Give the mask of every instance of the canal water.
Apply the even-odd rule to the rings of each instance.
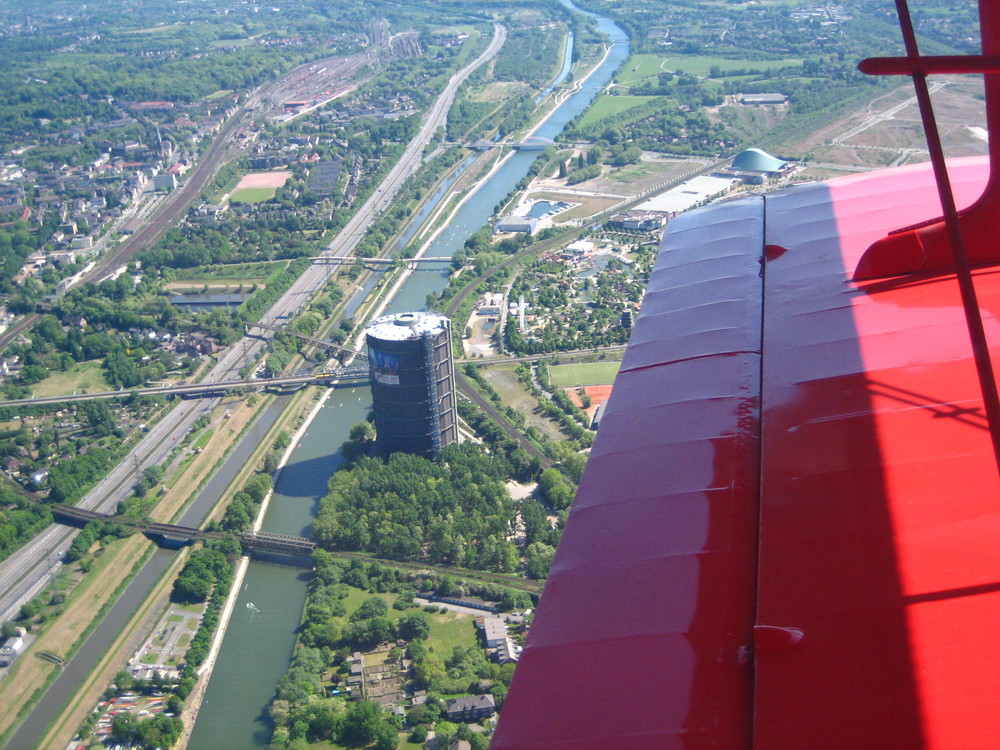
[[[567,36],[563,51],[563,63],[562,67],[557,75],[549,85],[534,99],[537,104],[543,99],[565,80],[569,74],[572,64],[572,54],[574,42],[574,35],[571,31]]]
[[[206,697],[188,746],[194,750],[218,750],[266,747],[272,730],[266,712],[276,684],[287,671],[306,593],[304,570],[255,561],[251,563],[207,690]],[[263,524],[264,531],[308,536],[309,524],[326,489],[327,480],[340,463],[339,446],[346,440],[351,426],[365,418],[372,404],[368,388],[335,389],[302,438],[277,480],[276,490]],[[537,154],[517,152],[464,204],[426,253],[430,257],[451,256],[467,238],[481,228],[492,214],[494,207],[521,181]],[[610,20],[587,13],[614,43],[606,59],[575,93],[556,109],[535,135],[552,139],[589,104],[628,55],[628,36]],[[441,291],[447,283],[448,270],[411,274],[387,309],[386,314],[425,309],[428,294]],[[439,199],[448,193],[442,189]]]

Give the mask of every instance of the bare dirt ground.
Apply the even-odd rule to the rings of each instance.
[[[246,174],[237,185],[233,191],[248,188],[278,188],[283,187],[291,175],[291,171],[282,171],[278,172],[254,173]]]
[[[462,340],[466,357],[486,357],[495,356],[496,352],[492,337],[499,320],[499,316],[485,316],[473,314],[467,324],[471,331],[471,337]]]
[[[538,406],[536,400],[518,381],[514,372],[514,365],[489,367],[484,370],[484,376],[502,397],[504,404],[509,405],[526,415],[526,426],[534,426],[541,432],[550,438],[556,440],[562,440],[566,437],[554,423],[537,413]]]
[[[862,108],[823,127],[782,149],[783,155],[807,157],[812,166],[807,177],[820,179],[830,176],[830,170],[839,166],[855,171],[929,160],[918,108],[910,85],[904,85],[874,100]],[[932,94],[935,116],[947,157],[982,155],[987,152],[987,143],[983,136],[985,121],[982,81],[973,77],[950,76],[942,79],[931,79],[931,83],[947,83]]]

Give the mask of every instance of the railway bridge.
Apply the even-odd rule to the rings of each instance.
[[[58,522],[81,527],[94,520],[118,523],[141,531],[161,546],[177,548],[198,540],[220,539],[232,536],[223,532],[208,531],[190,527],[158,523],[141,519],[133,519],[105,514],[65,504],[54,504],[49,507]],[[304,557],[310,556],[317,546],[312,540],[302,537],[264,532],[248,532],[237,536],[245,553],[252,554],[256,552]]]
[[[287,327],[281,327],[259,322],[246,323],[244,327],[247,334],[251,335],[252,329],[259,329],[277,333],[288,334],[315,346],[342,355],[352,355],[357,358],[367,360],[368,356],[366,352],[352,349],[335,343],[296,332]]]

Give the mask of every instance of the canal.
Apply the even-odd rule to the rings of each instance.
[[[254,561],[250,564],[188,747],[198,750],[266,747],[272,731],[266,710],[276,684],[287,671],[306,593],[306,577],[302,569]],[[329,478],[340,463],[339,446],[346,440],[351,426],[365,418],[372,404],[367,388],[334,390],[303,436],[277,480],[275,493],[262,525],[265,531],[306,536]],[[515,152],[463,206],[425,254],[431,257],[450,256],[491,217],[494,207],[522,180],[537,153]],[[576,116],[582,113],[628,55],[628,36],[609,19],[587,13],[614,44],[605,60],[577,91],[563,102],[534,134],[551,140]],[[387,308],[386,313],[426,309],[426,296],[446,287],[448,270],[412,273]],[[446,188],[437,192],[438,201],[447,195]]]

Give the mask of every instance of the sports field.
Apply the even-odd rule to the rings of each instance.
[[[621,364],[620,360],[601,362],[558,365],[550,365],[548,369],[551,383],[554,387],[587,386],[596,385],[608,385],[613,383]]]
[[[288,171],[276,171],[272,172],[251,173],[242,177],[230,196],[230,201],[240,203],[253,203],[266,201],[273,198],[278,188],[284,186],[292,173]]]
[[[254,203],[267,201],[274,197],[277,189],[273,187],[262,187],[260,188],[241,188],[234,190],[230,197],[230,201],[234,203]]]

